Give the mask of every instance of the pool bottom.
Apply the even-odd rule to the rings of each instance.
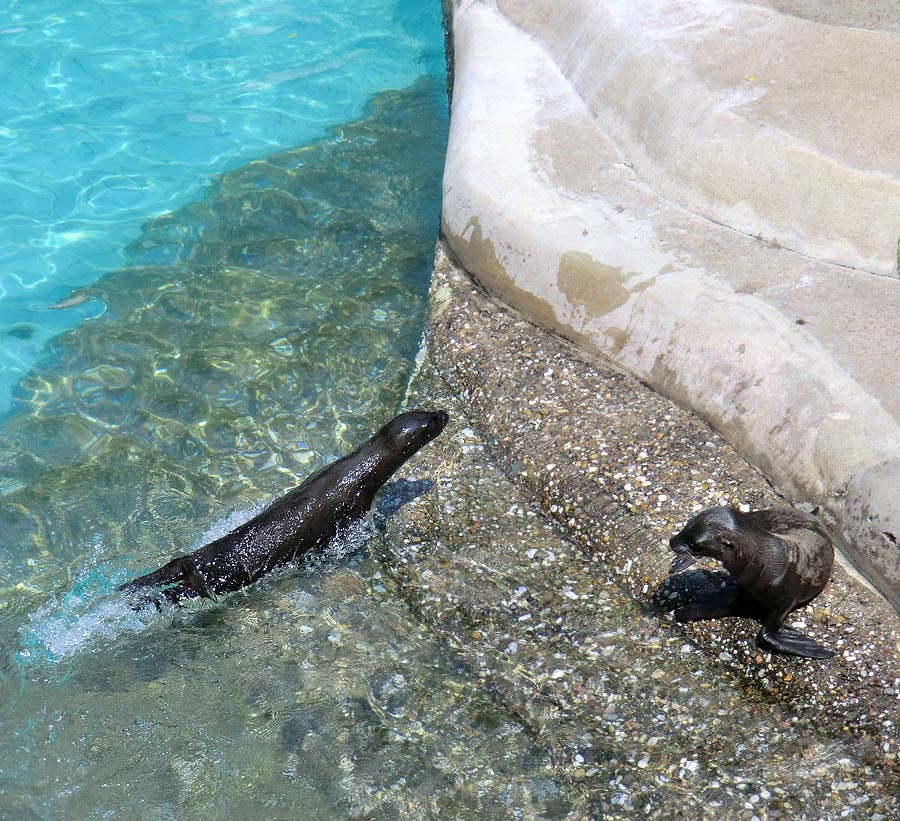
[[[72,657],[49,670],[30,669],[24,692],[6,707],[5,725],[13,730],[3,775],[3,807],[18,818],[62,817],[101,818],[112,814],[146,818],[446,819],[565,818],[572,805],[556,776],[547,752],[516,720],[496,709],[488,696],[474,689],[452,656],[436,647],[434,635],[412,617],[375,561],[359,555],[316,576],[287,574],[217,604],[203,604],[155,620],[139,634],[125,635]]]
[[[474,680],[550,745],[561,778],[569,779],[588,818],[747,819],[895,818],[897,814],[897,615],[839,568],[819,600],[791,618],[841,653],[826,663],[762,653],[752,641],[759,625],[737,618],[681,626],[646,605],[672,562],[667,542],[687,512],[720,503],[784,504],[765,480],[700,420],[610,366],[523,319],[490,298],[437,244],[426,350],[408,401],[442,395],[456,425],[421,454],[422,467],[435,483],[435,490],[400,511],[383,558],[411,606],[465,660]]]

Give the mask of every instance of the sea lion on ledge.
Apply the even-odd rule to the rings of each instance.
[[[693,517],[681,531],[670,539],[670,547],[677,555],[669,573],[677,573],[689,567],[701,556],[711,557],[722,563],[736,583],[737,589],[722,586],[720,595],[709,595],[675,610],[675,619],[683,622],[732,616],[746,616],[760,620],[763,624],[756,637],[759,646],[772,652],[821,659],[832,657],[834,653],[798,631],[784,625],[785,618],[794,610],[808,603],[822,591],[830,578],[834,553],[832,543],[821,524],[813,515],[791,508],[775,508],[745,513],[730,507],[718,507],[705,510]]]
[[[166,587],[160,593],[172,603],[200,596],[209,598],[247,586],[274,569],[289,563],[310,552],[325,547],[341,529],[362,517],[370,508],[377,493],[394,472],[415,453],[442,432],[449,420],[447,412],[415,410],[398,415],[352,453],[328,465],[238,528],[191,553],[174,559],[155,571],[122,584],[118,589],[128,593],[150,587]]]

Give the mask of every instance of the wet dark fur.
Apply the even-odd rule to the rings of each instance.
[[[763,622],[756,639],[759,646],[772,652],[816,658],[829,658],[834,653],[792,628],[784,626],[785,619],[792,612],[808,603],[822,591],[830,578],[833,562],[833,548],[830,538],[815,516],[793,508],[776,508],[745,513],[730,507],[720,507],[706,510],[693,517],[681,531],[670,539],[670,547],[678,556],[673,564],[672,572],[685,569],[701,556],[711,557],[721,562],[734,580],[738,589],[723,588],[719,595],[707,593],[699,599],[676,609],[675,616],[680,622],[731,616],[747,616]]]
[[[174,559],[155,571],[127,582],[119,588],[127,593],[153,587],[162,587],[161,595],[174,604],[185,598],[211,597],[245,587],[271,571],[326,546],[341,529],[364,516],[370,508],[378,491],[398,468],[417,451],[441,433],[448,421],[447,413],[416,410],[398,415],[351,454],[330,464],[238,528],[191,553]]]

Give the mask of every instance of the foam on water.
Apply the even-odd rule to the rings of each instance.
[[[163,603],[161,612],[149,607],[135,611],[115,588],[136,575],[126,568],[104,561],[105,549],[101,540],[97,539],[92,547],[90,558],[76,570],[72,585],[68,590],[53,596],[27,616],[27,621],[19,628],[21,647],[15,657],[21,666],[54,665],[102,641],[111,641],[125,634],[141,631],[161,613],[170,614],[176,609]],[[211,524],[186,552],[191,551],[230,532],[262,511],[270,502],[261,501],[244,509],[238,510]]]
[[[24,667],[52,666],[101,642],[110,642],[127,633],[139,632],[162,616],[169,616],[179,609],[161,602],[159,610],[148,606],[136,612],[116,588],[133,576],[127,569],[103,562],[104,546],[98,539],[93,547],[91,558],[77,570],[71,588],[63,593],[53,596],[27,616],[27,622],[20,627],[21,646],[16,655],[16,662]],[[282,574],[296,573],[298,569],[307,574],[319,575],[334,569],[345,559],[363,547],[373,534],[372,516],[351,524],[337,535],[324,549],[304,556],[299,564],[283,568]],[[234,512],[209,526],[189,552],[229,533],[262,511],[270,504],[271,499]]]
[[[302,570],[309,574],[323,574],[335,568],[341,562],[364,546],[371,537],[374,531],[371,515],[353,523],[342,531],[321,551],[308,554],[302,560]]]
[[[275,500],[273,499],[261,500],[245,508],[233,511],[225,517],[209,525],[186,552],[192,552],[200,547],[226,535],[254,517],[260,513]]]
[[[115,587],[128,579],[127,570],[106,565],[102,561],[104,550],[103,543],[98,541],[94,546],[90,560],[77,569],[71,589],[49,599],[28,616],[28,621],[19,628],[21,647],[15,658],[21,666],[54,665],[102,639],[111,640],[127,632],[137,632],[147,624],[147,613],[137,613],[129,607],[121,595],[115,592]]]

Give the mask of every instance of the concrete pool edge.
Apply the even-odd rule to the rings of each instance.
[[[752,208],[721,209],[723,182],[750,155],[753,168],[767,168],[790,139],[810,141],[817,120],[790,134],[769,110],[746,115],[766,99],[741,72],[729,99],[716,72],[670,50],[678,29],[656,2],[640,3],[645,28],[629,27],[621,4],[566,3],[557,14],[545,14],[543,4],[454,2],[454,92],[441,224],[448,243],[464,267],[489,291],[548,328],[605,357],[708,421],[788,496],[818,504],[849,558],[893,604],[900,605],[900,424],[900,367],[891,353],[890,334],[900,302],[900,282],[892,276],[896,237],[888,242],[885,225],[869,217],[897,199],[897,162],[873,150],[868,167],[846,145],[800,152],[789,172],[839,192],[843,206],[868,217],[847,227],[838,213],[817,213],[818,227],[799,226],[814,200],[789,201],[791,192],[767,177]],[[775,44],[804,26],[797,64],[815,41],[823,51],[844,30],[777,14],[766,7],[721,1],[710,5],[740,33],[764,27]],[[661,116],[655,155],[649,156],[633,133],[647,134],[647,122],[629,122],[666,88],[677,94],[685,119],[708,112],[695,139],[707,146],[686,170],[680,157],[658,149],[669,140],[682,147],[686,135],[673,133],[675,118]],[[631,98],[608,79],[621,67],[603,56],[614,33],[620,60],[628,58],[633,84],[648,88]],[[692,35],[712,43],[723,36],[722,20],[691,19]],[[886,32],[853,32],[850,50],[885,46]],[[646,50],[633,38],[647,29],[667,47]],[[700,190],[684,183],[701,168],[711,158]],[[660,91],[651,73],[676,77]],[[859,199],[868,185],[879,189],[876,199]],[[838,113],[860,126],[852,110]],[[782,90],[780,99],[803,102]],[[773,55],[758,58],[763,70]],[[678,85],[690,81],[690,96]]]

